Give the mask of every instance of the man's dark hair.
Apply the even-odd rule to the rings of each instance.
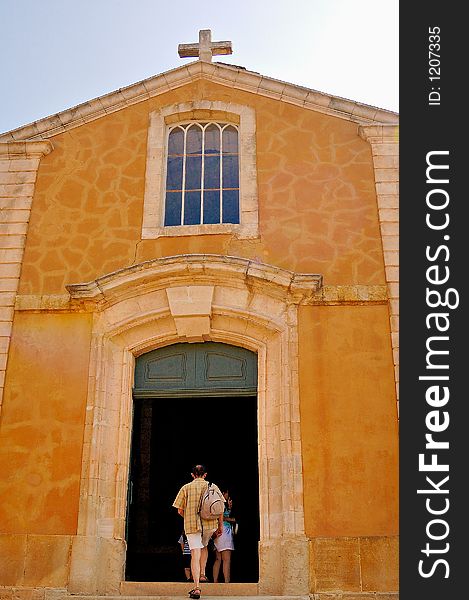
[[[192,474],[196,477],[202,477],[206,472],[206,470],[204,466],[200,464],[196,465],[192,468]]]

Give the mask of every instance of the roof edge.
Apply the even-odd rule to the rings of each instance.
[[[355,122],[360,125],[377,124],[398,124],[398,113],[332,95],[265,76],[242,68],[221,63],[208,63],[197,60],[143,80],[31,123],[0,134],[0,141],[44,140],[122,109],[200,79],[207,79],[220,84],[281,101],[332,116]]]

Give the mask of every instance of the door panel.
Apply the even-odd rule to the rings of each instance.
[[[244,395],[255,395],[257,390],[257,354],[245,349],[220,343],[208,342],[192,344],[186,343],[173,345],[153,351],[139,357],[136,362],[134,397],[161,397],[175,394],[179,397],[185,396],[216,395],[220,396],[237,394]]]

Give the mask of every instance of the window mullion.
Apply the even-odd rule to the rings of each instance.
[[[182,202],[181,209],[181,225],[185,224],[184,223],[184,216],[185,194],[185,184],[186,162],[187,157],[186,150],[187,126],[184,130],[184,134],[183,155],[183,170],[182,179],[181,202]]]
[[[220,171],[219,175],[220,187],[220,223],[223,223],[223,129],[225,128],[220,127],[220,154],[219,167]]]
[[[204,179],[205,157],[205,128],[209,125],[206,125],[202,130],[202,148],[201,171],[201,217],[200,221],[202,225],[204,222]]]

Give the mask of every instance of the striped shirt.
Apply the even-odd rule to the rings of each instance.
[[[184,510],[184,530],[186,534],[201,532],[204,529],[217,529],[218,525],[218,518],[207,520],[200,518],[199,511],[202,494],[207,489],[208,483],[202,478],[196,478],[191,482],[186,484],[180,489],[172,506],[176,508]],[[210,485],[221,494],[220,489],[213,483]]]
[[[185,535],[185,534],[180,536],[179,541],[178,539],[179,544],[183,545],[183,554],[186,555],[190,555],[191,553],[187,538]]]

